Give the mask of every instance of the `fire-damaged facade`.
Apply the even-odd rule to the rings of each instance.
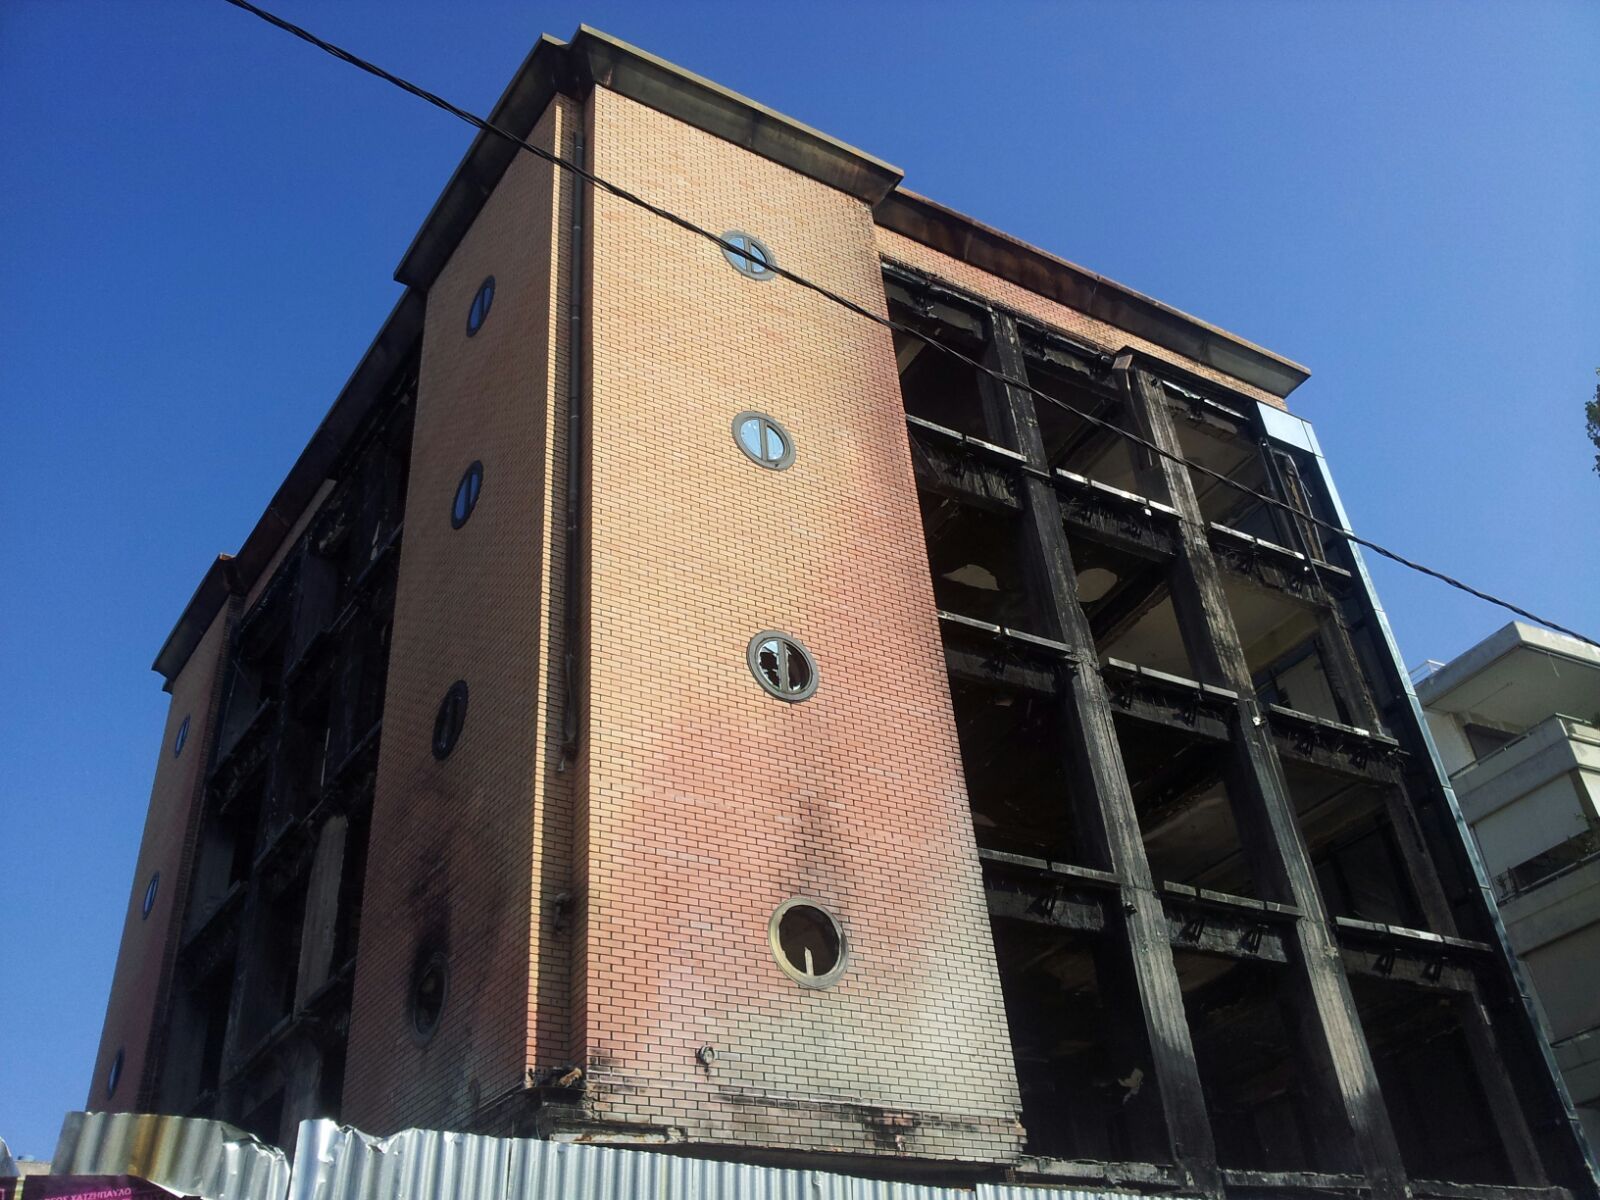
[[[239,554],[213,565],[156,660],[173,698],[88,1107],[218,1117],[286,1146],[303,1119],[613,1143],[897,1178],[1201,1196],[1592,1197],[1595,1179],[1452,794],[1444,781],[1313,432],[1284,403],[1307,373],[1298,365],[903,190],[898,170],[587,27],[569,42],[541,39],[490,117],[499,128],[721,236],[718,246],[489,133],[478,136],[398,268],[404,295]],[[895,324],[892,330],[784,277],[786,269]]]

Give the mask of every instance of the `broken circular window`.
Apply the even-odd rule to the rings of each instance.
[[[460,529],[466,522],[474,510],[480,496],[483,477],[483,467],[481,461],[474,461],[460,479],[453,501],[451,513],[452,529]]]
[[[120,1081],[124,1062],[124,1049],[119,1048],[109,1068],[106,1080],[106,1095],[108,1099],[114,1096]]]
[[[784,971],[803,986],[818,988],[829,986],[838,980],[846,965],[847,949],[843,931],[834,917],[812,899],[796,898],[785,902],[775,911],[769,923],[769,940],[776,959]]]
[[[419,1042],[427,1042],[438,1029],[448,994],[449,974],[447,961],[442,952],[435,952],[421,960],[414,973],[410,994],[410,1016],[413,1033]]]
[[[734,439],[743,453],[759,465],[772,470],[781,470],[791,465],[795,455],[793,442],[787,431],[773,418],[763,413],[747,410],[735,417],[732,427]]]
[[[159,871],[153,873],[147,885],[142,902],[142,918],[148,918],[154,907],[158,892],[160,877]]]
[[[490,276],[483,281],[475,295],[470,307],[467,322],[467,336],[473,336],[482,327],[489,313],[495,293],[495,278]]]
[[[191,719],[190,715],[186,715],[180,724],[174,738],[172,752],[174,757],[180,756],[186,743]]]
[[[458,680],[450,688],[441,702],[436,717],[432,741],[432,752],[436,759],[443,760],[453,751],[461,735],[468,703],[468,689],[465,682]]]
[[[757,238],[739,231],[731,231],[722,235],[724,257],[737,271],[751,279],[762,280],[773,278],[775,273],[771,267],[775,261],[769,248]]]
[[[774,631],[764,631],[751,640],[747,652],[748,665],[759,684],[772,695],[789,702],[804,701],[816,691],[817,671],[809,652],[799,643],[785,634]]]

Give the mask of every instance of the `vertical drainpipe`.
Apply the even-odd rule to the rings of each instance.
[[[576,757],[579,729],[576,660],[578,629],[579,544],[582,480],[582,413],[584,348],[582,318],[584,299],[583,278],[585,241],[585,186],[582,178],[574,174],[571,231],[569,251],[570,265],[567,334],[568,352],[566,518],[565,529],[563,699],[562,744],[557,771],[565,771]],[[585,138],[581,127],[575,137],[572,161],[579,170],[585,169]]]

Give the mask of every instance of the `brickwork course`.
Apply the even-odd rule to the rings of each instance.
[[[1194,491],[1162,484],[1175,509],[1105,488],[1087,505],[1056,487],[1025,392],[984,382],[974,392],[1010,450],[908,419],[907,347],[888,330],[782,278],[752,278],[711,243],[486,135],[478,138],[396,273],[408,290],[275,501],[281,510],[203,584],[156,663],[173,695],[88,1106],[215,1115],[285,1143],[301,1118],[332,1116],[378,1135],[413,1126],[682,1147],[709,1154],[866,1166],[876,1173],[1115,1183],[1217,1197],[1237,1189],[1490,1198],[1494,1183],[1570,1197],[1586,1186],[1561,1091],[1534,1057],[1497,1081],[1494,1056],[1536,1044],[1459,832],[1410,833],[1408,871],[1456,883],[1402,963],[1420,985],[1456,988],[1444,1032],[1505,1129],[1460,1193],[1435,1185],[1447,1136],[1402,1113],[1385,1011],[1349,980],[1395,971],[1312,899],[1315,832],[1296,832],[1276,731],[1232,617]],[[1059,337],[1095,394],[1125,403],[1157,442],[1282,422],[1303,367],[899,190],[898,170],[586,28],[569,43],[543,39],[494,110],[507,129],[715,233],[758,236],[780,264],[885,318],[970,322],[991,361],[1016,374],[1027,338]],[[1382,759],[1382,784],[1448,815],[1448,789],[1398,762],[1426,763],[1426,745],[1354,559],[1319,565],[1262,538],[1247,569],[1258,592],[1290,575],[1321,654],[1347,656],[1323,692],[1370,688],[1365,723],[1322,719],[1317,761]],[[1249,898],[1165,887],[1145,860],[1134,746],[1116,744],[1136,710],[1240,748],[1220,803],[1268,878]],[[998,708],[1060,701],[1078,835],[1100,849],[1070,863],[994,851],[971,771],[1015,765],[978,760],[951,687],[976,680]],[[1173,563],[1163,637],[1231,642],[1193,682],[1153,673],[1117,684],[1071,559],[1100,534],[1141,562]],[[1282,1056],[1321,1066],[1241,1141],[1219,1096],[1235,996],[1210,1008],[1202,951],[1281,978]],[[267,765],[262,826],[241,832],[233,868],[256,924],[236,927],[190,884],[200,856],[239,823],[238,763],[249,749]],[[1098,996],[1082,1012],[1135,1032],[1111,1038],[1102,1075],[1039,1085],[1040,1060],[1093,1040],[1082,1027],[1023,1028],[1042,987]],[[821,987],[783,968],[772,922],[787,901],[823,908],[843,936],[844,969]],[[977,500],[1017,541],[1018,578],[997,544],[994,571],[932,566],[945,504]],[[1033,638],[942,611],[952,575],[997,593],[1026,586],[1046,614]],[[816,665],[815,693],[797,703],[767,693],[746,658],[753,637],[768,631],[802,644]],[[361,669],[382,682],[373,734],[335,762],[305,748],[359,700]],[[768,470],[740,451],[733,423],[743,411],[766,413],[790,435],[793,461]],[[386,671],[319,665],[318,652],[366,621]],[[270,604],[284,606],[291,654],[268,667],[241,627]],[[227,697],[254,671],[279,740],[253,743]],[[383,469],[370,434],[410,403],[408,440]],[[230,956],[234,994],[208,1018],[201,968]],[[442,702],[459,680],[468,698],[453,748],[435,747]],[[1271,462],[1324,485],[1310,434]],[[437,1023],[421,1020],[417,984],[429,963],[443,963]],[[343,610],[317,606],[316,579],[338,553]],[[1444,933],[1471,947],[1474,966],[1429,965]],[[452,519],[457,488],[474,463],[482,478],[470,516]],[[281,1006],[239,992],[283,975]],[[467,316],[491,277],[493,306],[475,330]],[[1266,1177],[1305,1144],[1303,1171]],[[1188,405],[1177,433],[1161,396]],[[148,918],[140,903],[155,872],[162,880]]]

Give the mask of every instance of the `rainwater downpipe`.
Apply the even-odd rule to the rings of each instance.
[[[563,773],[576,758],[579,733],[578,694],[576,671],[579,624],[579,569],[583,450],[582,419],[584,352],[583,328],[585,236],[585,183],[574,174],[571,233],[569,251],[570,271],[567,339],[568,349],[566,510],[563,612],[564,638],[562,746],[556,770]],[[585,138],[581,128],[574,138],[573,161],[579,170],[585,169]]]

